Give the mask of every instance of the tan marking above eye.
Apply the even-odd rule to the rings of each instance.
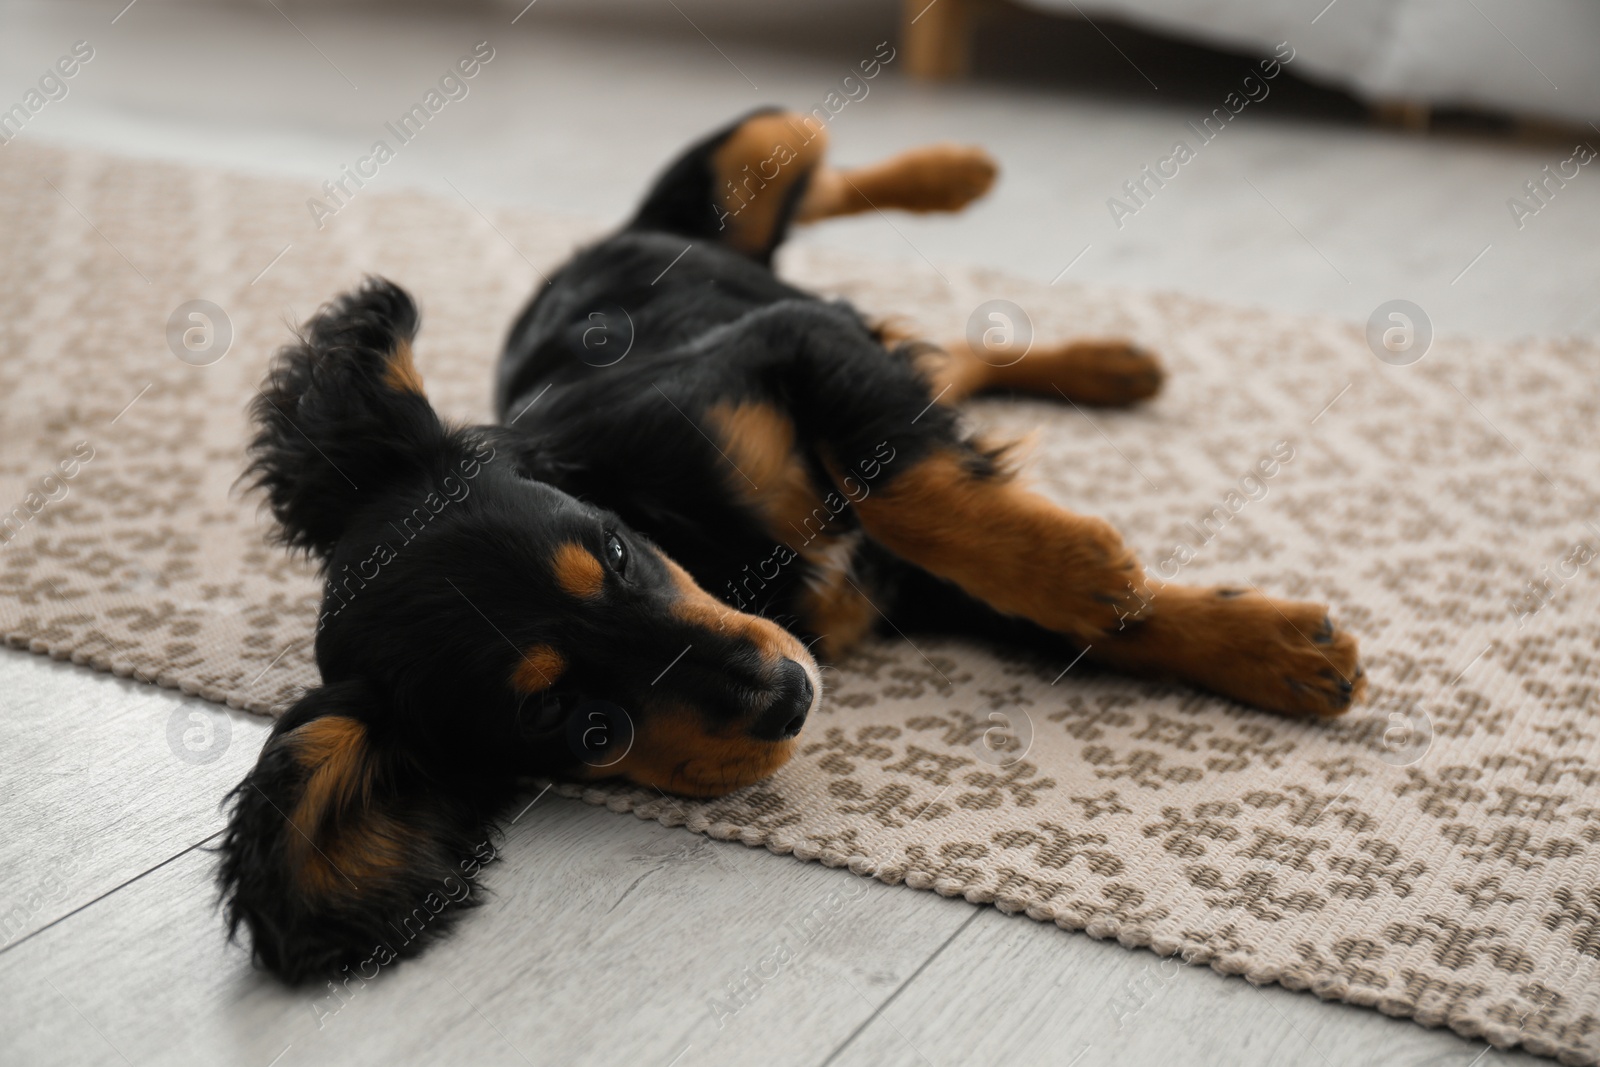
[[[412,349],[409,342],[401,341],[390,358],[384,374],[384,381],[390,387],[398,391],[422,395],[424,391],[423,379],[415,366]]]
[[[513,675],[512,684],[516,691],[522,693],[537,693],[552,686],[565,670],[567,665],[563,656],[549,645],[537,645],[525,652]]]
[[[589,550],[574,542],[564,542],[556,551],[553,562],[554,573],[561,588],[572,596],[584,599],[598,598],[604,590],[605,572],[604,566]]]

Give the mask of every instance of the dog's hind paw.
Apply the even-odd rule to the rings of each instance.
[[[914,212],[955,212],[985,194],[992,186],[998,174],[998,166],[990,155],[981,148],[944,143],[912,149],[881,166],[880,180],[891,206]]]
[[[1073,402],[1101,406],[1126,406],[1156,395],[1165,380],[1165,369],[1154,354],[1126,340],[1106,339],[1075,341],[1052,347],[1035,347],[1019,364],[1016,372],[1039,378],[1034,390],[1048,395],[1052,389]]]

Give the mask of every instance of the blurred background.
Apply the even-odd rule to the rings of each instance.
[[[1145,0],[786,0],[552,0],[450,3],[120,0],[13,0],[0,7],[0,108],[16,105],[81,41],[93,50],[55,99],[0,128],[9,140],[51,141],[305,179],[309,194],[359,156],[462,55],[487,40],[494,60],[374,181],[612,223],[629,211],[650,175],[688,139],[764,103],[830,111],[835,161],[861,162],[922,141],[952,140],[986,145],[1004,168],[996,190],[961,219],[865,216],[811,228],[800,238],[893,259],[972,262],[1033,279],[1180,291],[1237,303],[1363,320],[1382,302],[1401,297],[1421,304],[1442,334],[1595,334],[1600,328],[1593,283],[1600,274],[1600,177],[1579,159],[1600,137],[1600,4],[1577,0]],[[1126,187],[1183,141],[1197,152],[1176,174],[1133,200]],[[860,62],[890,55],[877,78],[859,79]],[[1286,57],[1276,78],[1262,79],[1262,58]],[[1218,110],[1209,143],[1195,135]]]

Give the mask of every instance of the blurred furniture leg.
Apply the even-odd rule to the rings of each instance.
[[[1376,124],[1420,133],[1427,132],[1431,124],[1432,109],[1429,104],[1421,101],[1388,99],[1376,102],[1371,105],[1371,115]]]
[[[968,74],[973,0],[902,0],[904,45],[908,70],[912,77],[928,80],[948,80],[962,77]]]

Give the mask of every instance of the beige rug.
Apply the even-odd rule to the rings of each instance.
[[[914,261],[894,268],[816,253],[788,257],[791,278],[920,320],[934,336],[955,336],[980,301],[1001,296],[1028,308],[1040,335],[1124,332],[1166,354],[1172,373],[1169,393],[1140,413],[1086,415],[1044,403],[974,405],[973,417],[1002,431],[1039,430],[1034,470],[1046,493],[1117,522],[1151,565],[1196,583],[1248,581],[1285,596],[1325,599],[1363,639],[1374,703],[1331,725],[1289,723],[1186,691],[932,641],[879,643],[837,669],[828,705],[807,729],[802,756],[771,780],[718,802],[669,801],[631,788],[571,790],[614,809],[1000,907],[1215,967],[1588,1065],[1600,1059],[1600,598],[1600,350],[1578,343],[1473,344],[1441,339],[1419,364],[1380,364],[1355,326],[1213,306],[1196,300],[1054,288]],[[245,404],[288,326],[367,270],[398,279],[425,305],[418,360],[437,406],[454,417],[483,418],[500,334],[536,278],[593,231],[579,224],[367,188],[319,233],[304,206],[310,187],[14,145],[0,151],[0,212],[9,233],[0,279],[0,506],[11,510],[0,553],[0,625],[10,643],[265,713],[317,680],[308,647],[318,594],[310,573],[264,544],[256,504],[229,492],[241,465]],[[232,350],[208,366],[222,332],[181,316],[169,346],[168,316],[193,299],[214,302],[231,322]],[[1274,450],[1290,457],[1264,482],[1245,477]]]

